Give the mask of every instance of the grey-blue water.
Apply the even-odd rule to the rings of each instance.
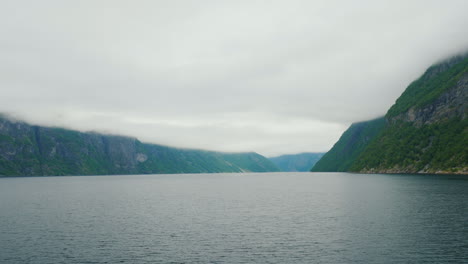
[[[261,174],[218,174],[174,175],[0,178],[0,263],[464,263],[468,263],[468,176],[367,175],[336,173],[265,173]]]

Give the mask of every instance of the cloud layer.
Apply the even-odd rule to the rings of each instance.
[[[144,141],[181,147],[200,148],[224,151],[256,151],[265,155],[328,150],[350,123],[383,115],[410,82],[416,78],[432,63],[468,48],[468,26],[468,1],[253,1],[84,1],[3,1],[0,5],[0,110],[35,123],[136,136]]]

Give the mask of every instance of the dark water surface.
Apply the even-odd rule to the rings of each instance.
[[[173,175],[0,178],[0,263],[468,263],[468,176],[367,175],[336,173],[265,173],[261,174],[219,174]]]

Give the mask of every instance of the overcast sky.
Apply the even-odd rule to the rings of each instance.
[[[446,57],[468,49],[468,0],[434,1],[375,1],[301,1],[297,0],[271,1],[202,1],[74,0],[40,1],[2,0],[0,6],[0,111],[37,124],[60,126],[86,131],[96,131],[133,136],[143,141],[173,146],[224,151],[254,151],[267,156],[304,152],[328,151],[350,123],[383,115],[411,81],[421,75],[428,66]]]

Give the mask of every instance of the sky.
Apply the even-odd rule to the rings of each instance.
[[[329,150],[351,123],[382,116],[410,83],[421,75],[431,64],[468,49],[468,0],[437,1],[419,0],[304,1],[298,0],[242,1],[118,0],[40,1],[2,0],[0,4],[0,112],[35,124],[64,127],[79,130],[133,136],[144,142],[180,147],[232,152],[254,151],[266,156],[307,152],[324,152]]]

